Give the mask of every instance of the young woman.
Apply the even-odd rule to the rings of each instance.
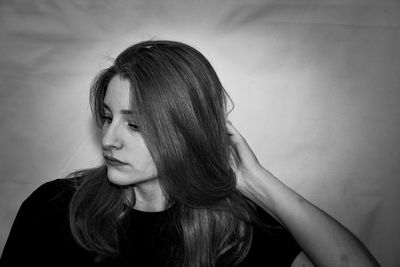
[[[0,261],[2,266],[29,264],[33,266],[184,266],[197,267],[206,266],[357,266],[378,266],[377,262],[357,238],[338,222],[290,189],[260,165],[244,138],[226,118],[226,93],[212,67],[202,54],[188,45],[170,41],[147,41],[133,45],[121,53],[112,65],[97,76],[91,88],[91,105],[94,116],[102,130],[103,166],[77,172],[66,179],[58,179],[42,185],[22,204],[14,223]]]

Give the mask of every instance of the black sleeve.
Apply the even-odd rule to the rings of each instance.
[[[75,243],[69,230],[68,211],[68,203],[72,195],[67,179],[59,179],[44,184],[34,191],[22,204],[17,214],[11,229],[0,260],[0,266],[59,266],[69,260],[68,253],[79,253],[80,249]]]
[[[257,208],[257,214],[263,223],[265,227],[254,225],[253,238],[250,250],[244,261],[239,266],[243,267],[246,266],[272,266],[276,267],[285,266],[289,267],[294,260],[301,251],[301,249],[295,240],[287,230],[283,227],[269,214],[260,208]]]

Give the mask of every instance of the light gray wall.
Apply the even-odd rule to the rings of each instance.
[[[88,106],[88,88],[93,76],[124,48],[133,43],[150,38],[179,40],[195,46],[210,59],[236,106],[230,118],[250,143],[263,165],[294,189],[339,220],[361,238],[384,266],[400,266],[400,227],[399,205],[400,173],[400,52],[400,3],[395,1],[258,1],[254,0],[228,1],[189,1],[185,0],[151,1],[0,1],[0,144],[1,148],[0,185],[0,249],[2,249],[16,213],[22,201],[38,186],[44,182],[61,177],[76,169],[96,165],[100,160]]]

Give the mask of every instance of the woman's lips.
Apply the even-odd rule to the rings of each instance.
[[[116,166],[128,165],[127,164],[127,163],[121,161],[115,158],[110,156],[104,155],[104,158],[107,165]]]

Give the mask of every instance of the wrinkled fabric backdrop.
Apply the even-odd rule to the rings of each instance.
[[[0,246],[2,250],[17,211],[23,200],[42,183],[65,175],[72,171],[98,164],[101,160],[98,143],[98,132],[92,122],[88,104],[89,85],[97,72],[110,64],[113,58],[130,44],[147,39],[170,39],[185,42],[199,49],[212,63],[236,106],[229,118],[247,139],[262,164],[295,190],[340,221],[358,236],[374,254],[383,266],[400,266],[400,218],[399,214],[400,140],[400,3],[395,1],[309,1],[303,0],[265,1],[258,0],[219,1],[195,1],[179,0],[157,1],[94,1],[10,1],[2,0],[0,4],[0,107],[1,111],[0,228]]]

